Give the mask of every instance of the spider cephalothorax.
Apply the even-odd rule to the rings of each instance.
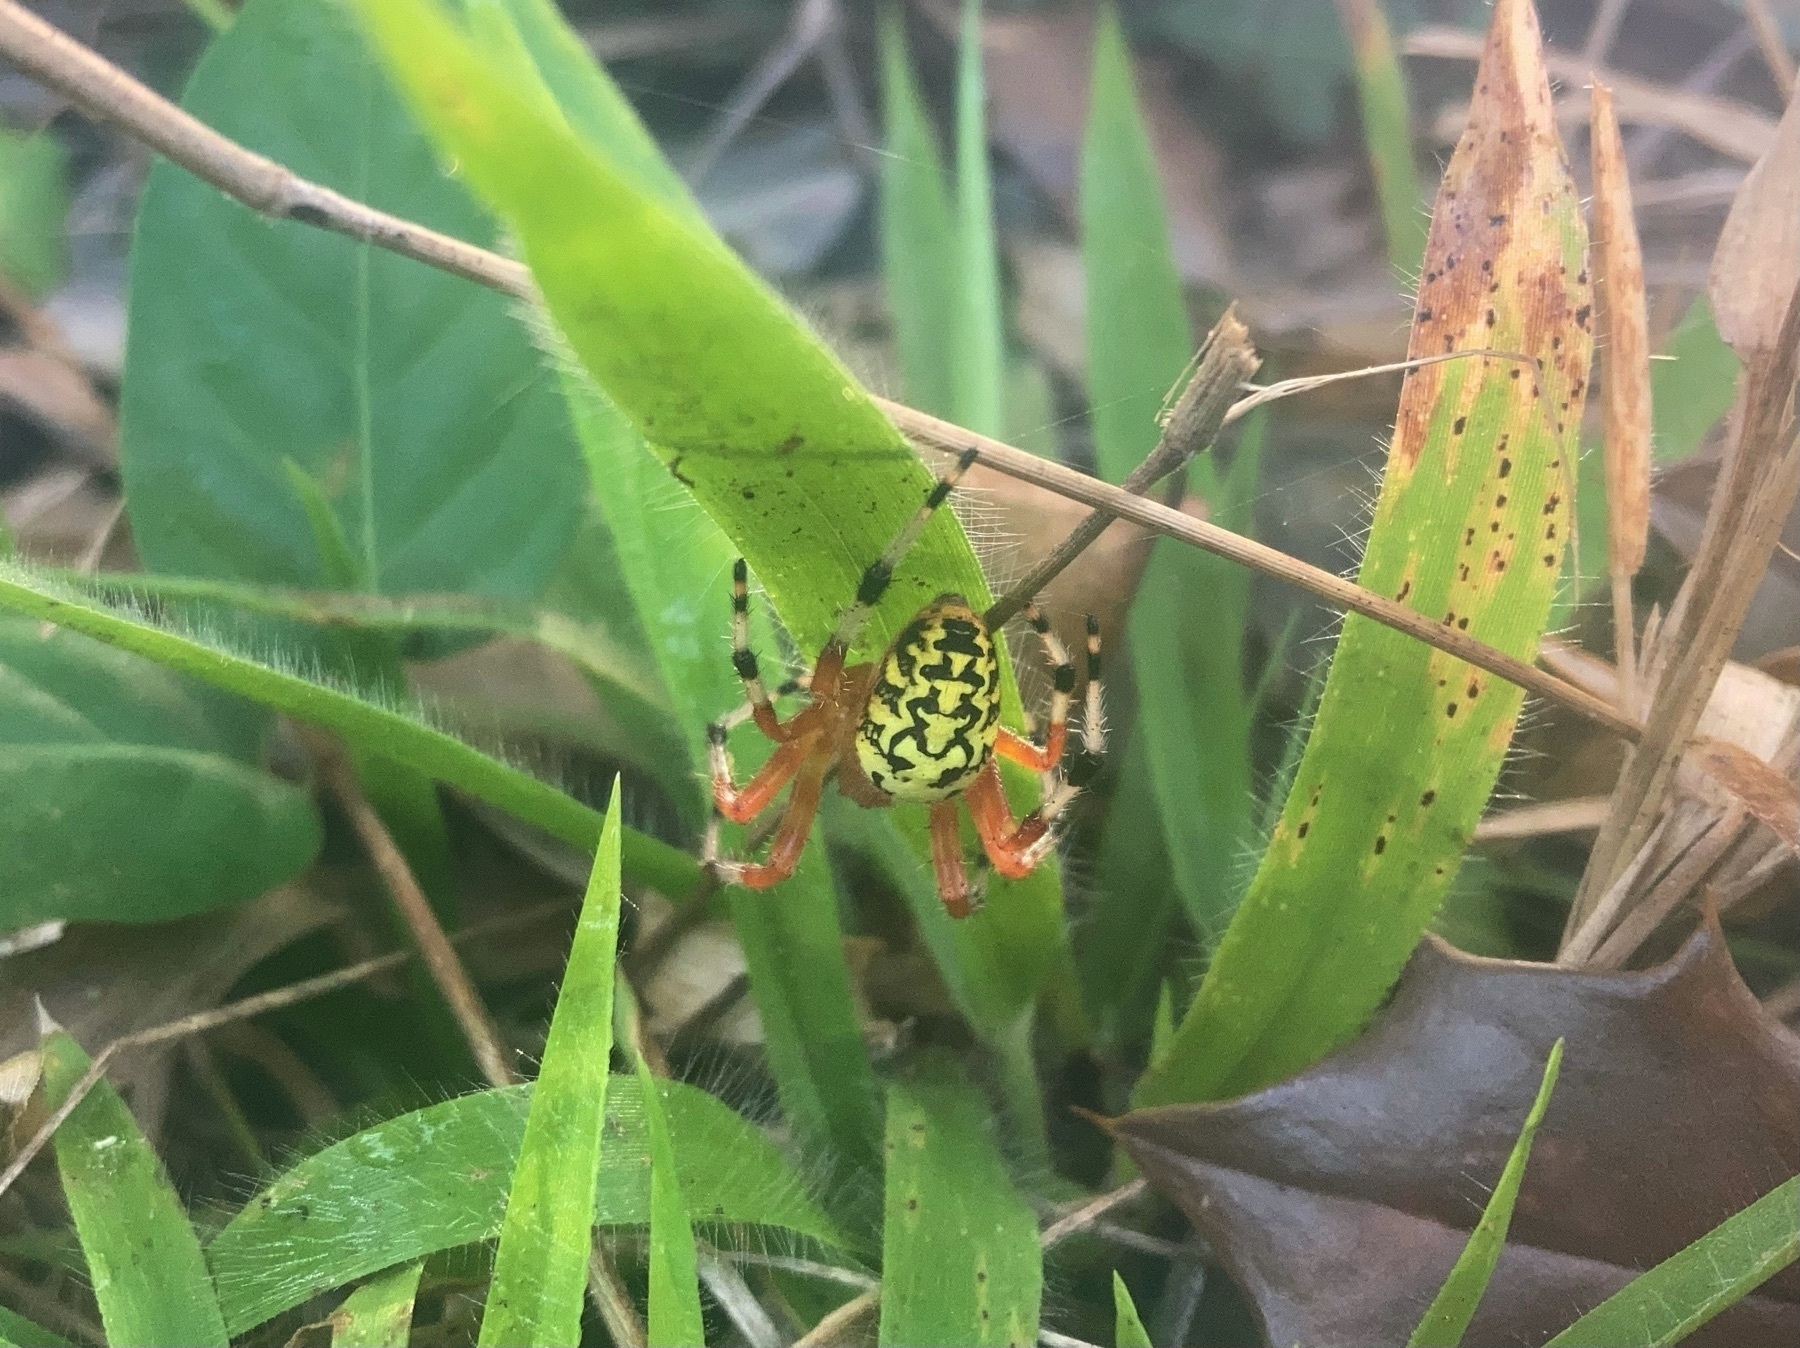
[[[899,801],[928,804],[936,885],[948,912],[960,918],[973,910],[955,801],[962,795],[991,864],[1009,879],[1027,875],[1056,844],[1055,825],[1080,787],[1060,772],[1076,672],[1065,651],[1035,607],[1025,611],[1054,668],[1052,705],[1042,744],[1000,727],[1000,679],[995,639],[985,619],[959,595],[944,594],[920,611],[873,663],[845,667],[845,655],[892,579],[893,571],[975,457],[971,450],[933,488],[923,505],[864,576],[809,676],[777,692],[806,690],[809,704],[785,722],[776,714],[748,641],[748,573],[741,558],[734,571],[733,662],[749,697],[743,708],[708,727],[716,818],[707,836],[706,864],[722,881],[764,889],[793,874],[827,780],[835,772],[840,790],[858,804],[876,809]],[[759,863],[719,858],[717,816],[748,824],[791,782],[792,787],[766,859]],[[742,788],[735,786],[726,742],[730,729],[750,718],[779,747]],[[1090,771],[1102,749],[1098,626],[1088,618],[1086,703],[1082,729],[1084,767]],[[1016,823],[998,777],[997,755],[1045,774],[1045,803]]]

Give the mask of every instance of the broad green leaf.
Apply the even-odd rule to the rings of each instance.
[[[657,1084],[641,1058],[637,1065],[651,1155],[651,1182],[649,1243],[648,1342],[651,1348],[689,1348],[706,1343],[699,1297],[697,1263],[694,1236],[680,1188],[677,1163]]]
[[[7,1348],[71,1348],[69,1340],[57,1335],[26,1318],[0,1305],[0,1344]]]
[[[1558,1038],[1548,1056],[1539,1089],[1507,1161],[1473,1232],[1443,1285],[1408,1340],[1408,1348],[1457,1348],[1489,1283],[1506,1241],[1507,1233],[1535,1134],[1547,1110],[1560,1067],[1564,1041]]]
[[[426,0],[355,0],[376,42],[442,149],[516,233],[554,321],[606,396],[742,554],[803,654],[820,649],[863,572],[924,498],[932,477],[841,364],[716,237],[609,159],[598,158],[538,96],[513,90],[462,31]],[[878,652],[924,603],[946,591],[962,593],[979,607],[989,599],[985,581],[951,513],[940,512],[905,562],[855,652]],[[1046,866],[1025,883],[995,886],[985,911],[973,920],[1007,953],[1012,986],[1036,987],[1066,957],[1055,872]],[[1019,716],[1009,669],[1004,678],[1008,714]]]
[[[1339,0],[1338,8],[1348,30],[1361,111],[1363,135],[1376,190],[1391,267],[1403,284],[1411,286],[1421,274],[1428,222],[1413,149],[1408,90],[1382,0]]]
[[[737,548],[672,479],[629,422],[569,359],[562,381],[624,580],[688,747],[689,777],[678,799],[689,803],[696,825],[704,815],[705,726],[743,698],[723,645],[730,614],[730,570]],[[808,1143],[826,1143],[852,1164],[872,1168],[877,1161],[873,1082],[844,964],[837,895],[820,848],[813,844],[795,875],[771,894],[734,894],[731,904],[783,1109]],[[616,163],[635,183],[699,230],[706,227],[695,206],[606,76],[584,55],[571,53],[566,24],[536,0],[505,0],[519,17],[522,43],[543,60],[542,79],[590,149]],[[741,772],[757,767],[769,748],[753,729],[736,737]],[[752,627],[766,658],[777,652],[767,623]]]
[[[163,1165],[118,1093],[102,1078],[57,1130],[53,1145],[64,1194],[80,1242],[107,1337],[110,1343],[155,1348],[194,1348],[227,1344],[227,1335],[199,1242]],[[68,1034],[57,1029],[40,1042],[46,1105],[57,1107],[91,1064],[87,1054]]]
[[[957,238],[941,155],[913,73],[900,8],[891,2],[882,9],[879,31],[886,152],[881,161],[879,224],[883,274],[902,383],[909,403],[935,415],[952,417],[955,401],[951,336],[957,329],[959,311]]]
[[[1432,228],[1410,349],[1412,355],[1490,347],[1532,356],[1538,373],[1516,360],[1477,357],[1425,366],[1408,374],[1359,583],[1522,659],[1535,655],[1562,568],[1581,409],[1592,346],[1583,228],[1577,198],[1558,144],[1535,19],[1526,0],[1501,0],[1476,86],[1470,126],[1449,165]],[[1135,1104],[1224,1098],[1289,1075],[1355,1033],[1392,984],[1441,901],[1502,766],[1524,695],[1519,689],[1370,621],[1347,618],[1305,750],[1255,877],[1165,1058],[1140,1081]]]
[[[53,134],[21,135],[0,126],[0,275],[36,299],[58,286],[66,270],[65,219],[67,207],[65,183],[65,150]]]
[[[135,543],[150,570],[309,587],[339,583],[307,516],[324,506],[335,520],[361,587],[384,593],[462,591],[518,600],[540,590],[571,541],[580,511],[580,466],[555,382],[504,297],[378,248],[298,223],[265,221],[169,163],[156,164],[144,192],[133,251],[128,354],[121,398],[122,468]],[[378,207],[485,246],[496,231],[459,183],[445,177],[346,14],[332,3],[249,0],[196,66],[183,106],[207,124],[304,175]],[[286,462],[318,489],[316,502],[296,492]]]
[[[44,638],[36,621],[0,616],[0,798],[11,803],[0,814],[0,855],[7,872],[0,930],[52,919],[155,922],[252,898],[306,868],[320,847],[321,826],[307,793],[262,771],[257,760],[267,716],[153,664],[65,630]]]
[[[415,1297],[424,1262],[415,1260],[376,1276],[357,1288],[327,1319],[332,1328],[332,1348],[404,1348],[409,1341]]]
[[[226,691],[338,733],[368,753],[385,757],[513,814],[578,847],[591,848],[599,836],[600,815],[570,796],[420,721],[414,711],[379,705],[315,680],[227,650],[211,641],[159,628],[0,559],[0,606],[90,636]],[[687,897],[699,886],[699,869],[691,859],[649,836],[627,829],[624,838],[625,869],[635,882],[652,885],[675,900]]]
[[[1042,1262],[1034,1212],[1014,1188],[995,1145],[991,1120],[982,1097],[951,1059],[930,1056],[915,1079],[893,1084],[888,1095],[883,1270],[879,1339],[882,1345],[1022,1345],[1036,1342],[1042,1284]]]
[[[1800,1257],[1800,1178],[1794,1176],[1666,1261],[1647,1271],[1550,1340],[1545,1348],[1663,1348],[1678,1342]]]
[[[590,878],[552,1017],[519,1156],[513,1174],[480,1332],[481,1345],[558,1345],[578,1342],[594,1220],[594,1187],[600,1167],[614,1023],[614,985],[621,902],[621,802],[619,781],[615,779]]]
[[[1664,358],[1651,360],[1654,441],[1653,454],[1659,466],[1678,462],[1692,455],[1731,406],[1740,364],[1734,352],[1723,342],[1716,329],[1706,295],[1698,296],[1669,337]]]
[[[227,1327],[236,1336],[315,1295],[401,1263],[493,1238],[500,1230],[509,1184],[524,1135],[532,1085],[474,1093],[385,1121],[304,1159],[244,1206],[206,1247]],[[846,1243],[766,1136],[720,1101],[694,1087],[665,1082],[660,1091],[676,1153],[684,1158],[680,1176],[686,1210],[707,1224],[775,1227],[835,1247]],[[622,1073],[611,1081],[594,1210],[596,1226],[642,1226],[650,1221],[650,1150],[640,1087],[634,1076]]]
[[[956,181],[955,213],[956,225],[956,326],[946,335],[954,358],[951,379],[955,422],[985,434],[1003,437],[1007,431],[1005,411],[1005,321],[1002,306],[988,149],[982,54],[982,0],[963,0],[957,75],[955,149]]]
[[[1248,615],[1249,575],[1230,563],[1166,541],[1155,545],[1133,603],[1127,639],[1139,703],[1133,750],[1145,758],[1175,889],[1195,930],[1210,941],[1221,931],[1235,890],[1234,873],[1250,824],[1252,786],[1249,744],[1251,709],[1243,684],[1243,635]],[[1105,10],[1097,28],[1091,102],[1081,161],[1082,246],[1088,301],[1089,398],[1097,463],[1108,480],[1120,481],[1148,455],[1158,440],[1157,412],[1191,357],[1192,341],[1150,141],[1136,102],[1127,50],[1115,13]],[[1194,465],[1188,484],[1212,501],[1215,519],[1233,529],[1247,529],[1261,436],[1242,448],[1228,481],[1217,472],[1210,456]],[[1142,805],[1121,800],[1117,810]]]
[[[1115,1309],[1115,1348],[1152,1348],[1151,1341],[1124,1280],[1115,1269],[1113,1276],[1113,1289]]]

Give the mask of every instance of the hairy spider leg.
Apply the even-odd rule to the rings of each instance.
[[[929,822],[930,845],[937,891],[948,915],[954,918],[965,918],[973,912],[974,906],[964,864],[959,817],[955,797],[933,802],[930,807]]]
[[[841,614],[826,651],[837,651],[839,660],[851,648],[870,615],[889,587],[896,567],[920,536],[932,516],[943,504],[978,456],[978,450],[971,448],[962,453],[953,467],[938,479],[927,495],[926,500],[890,542],[879,558],[865,568],[853,601]],[[819,664],[824,667],[827,657],[822,656]]]
[[[1042,805],[1016,824],[1003,789],[996,762],[991,759],[964,794],[974,825],[993,868],[1009,879],[1019,879],[1029,874],[1056,845],[1060,820],[1097,769],[1105,747],[1100,678],[1100,640],[1097,620],[1091,615],[1087,618],[1086,682],[1081,751],[1068,776],[1056,772]],[[1037,746],[1021,740],[1027,749],[1036,750]]]
[[[1068,714],[1072,703],[1076,679],[1076,669],[1066,649],[1040,610],[1033,604],[1025,607],[1024,616],[1040,640],[1052,669],[1053,688],[1049,718],[1042,744],[1001,727],[995,745],[995,752],[1040,773],[1049,773],[1062,760],[1066,739]]]
[[[802,762],[765,861],[759,863],[727,860],[718,856],[717,815],[709,828],[705,844],[704,865],[720,882],[755,889],[767,889],[790,877],[798,865],[822,796],[824,783],[834,765],[829,756],[807,755],[815,745],[810,737],[791,741],[777,751],[776,758],[793,746],[803,746]]]
[[[778,718],[760,674],[758,659],[750,644],[749,629],[748,570],[746,560],[740,556],[734,561],[731,629],[733,666],[744,687],[746,697],[757,725],[770,739],[780,742],[789,738],[792,729]]]
[[[1097,773],[1105,754],[1106,736],[1102,697],[1100,632],[1097,618],[1090,613],[1086,619],[1086,637],[1084,705],[1081,731],[1082,749],[1066,766],[1064,773],[1069,783],[1078,789],[1085,787]]]
[[[803,734],[784,741],[743,787],[734,786],[732,765],[720,722],[714,722],[708,732],[712,793],[716,813],[736,823],[747,824],[768,807],[778,793],[799,770],[807,755],[818,747],[820,736],[816,733]]]

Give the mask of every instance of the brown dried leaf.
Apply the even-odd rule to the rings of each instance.
[[[1800,282],[1800,98],[1793,98],[1779,124],[1774,142],[1748,173],[1732,206],[1719,239],[1709,279],[1709,294],[1719,335],[1744,358],[1774,346],[1790,296]]]
[[[1642,254],[1635,223],[1629,178],[1611,90],[1597,82],[1592,86],[1592,163],[1596,296],[1600,312],[1598,340],[1603,381],[1604,444],[1610,563],[1615,573],[1635,575],[1643,564],[1649,523],[1651,408],[1648,328]]]
[[[342,909],[297,881],[233,908],[157,925],[129,926],[96,923],[73,925],[59,942],[0,962],[0,1060],[36,1046],[38,1035],[32,1002],[40,998],[53,1018],[95,1051],[121,1035],[159,1025],[216,1005],[246,970],[289,943],[340,918]],[[108,1072],[149,1135],[159,1132],[172,1047],[123,1053]]]
[[[1643,1270],[1672,1254],[1800,1168],[1800,1039],[1767,1015],[1738,977],[1715,922],[1706,924],[1669,964],[1641,973],[1597,974],[1466,956],[1431,938],[1417,952],[1392,1001],[1363,1036],[1307,1072],[1232,1102],[1139,1110],[1115,1121],[1111,1129],[1153,1186],[1180,1206],[1223,1260],[1260,1315],[1268,1342],[1321,1348],[1403,1342],[1456,1259],[1509,1152],[1556,1037],[1568,1040],[1561,1078],[1538,1136],[1500,1262],[1464,1345],[1539,1344]],[[1789,1268],[1687,1342],[1694,1344],[1789,1345],[1800,1304],[1800,1268]]]
[[[1730,741],[1701,737],[1691,742],[1684,759],[1726,789],[1746,811],[1774,832],[1789,848],[1800,855],[1800,788],[1760,758]]]

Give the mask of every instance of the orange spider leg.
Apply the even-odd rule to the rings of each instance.
[[[959,819],[954,797],[931,803],[929,827],[933,865],[939,896],[949,916],[956,918],[968,917],[973,910],[964,864]]]
[[[1061,760],[1067,739],[1067,721],[1076,682],[1076,670],[1067,650],[1035,604],[1026,606],[1023,615],[1038,637],[1052,672],[1052,700],[1044,741],[1041,745],[1005,728],[1000,729],[995,746],[996,753],[1041,774],[1053,770]]]
[[[1031,873],[1043,854],[1043,846],[1049,835],[1050,822],[1043,809],[1035,810],[1016,825],[994,761],[990,760],[963,794],[978,835],[993,866],[1004,877],[1017,880]]]
[[[719,813],[734,823],[747,824],[763,812],[799,770],[818,742],[816,734],[785,740],[742,788],[733,785],[731,764],[722,734],[709,735],[713,800]]]
[[[792,875],[797,866],[812,826],[832,763],[827,756],[810,757],[797,776],[766,859],[759,864],[711,859],[708,864],[721,881],[755,889],[767,889]]]
[[[997,755],[1038,772],[1049,772],[1060,763],[1066,741],[1066,726],[1060,722],[1052,722],[1047,729],[1045,744],[1041,746],[1004,727],[999,728],[994,748]]]

